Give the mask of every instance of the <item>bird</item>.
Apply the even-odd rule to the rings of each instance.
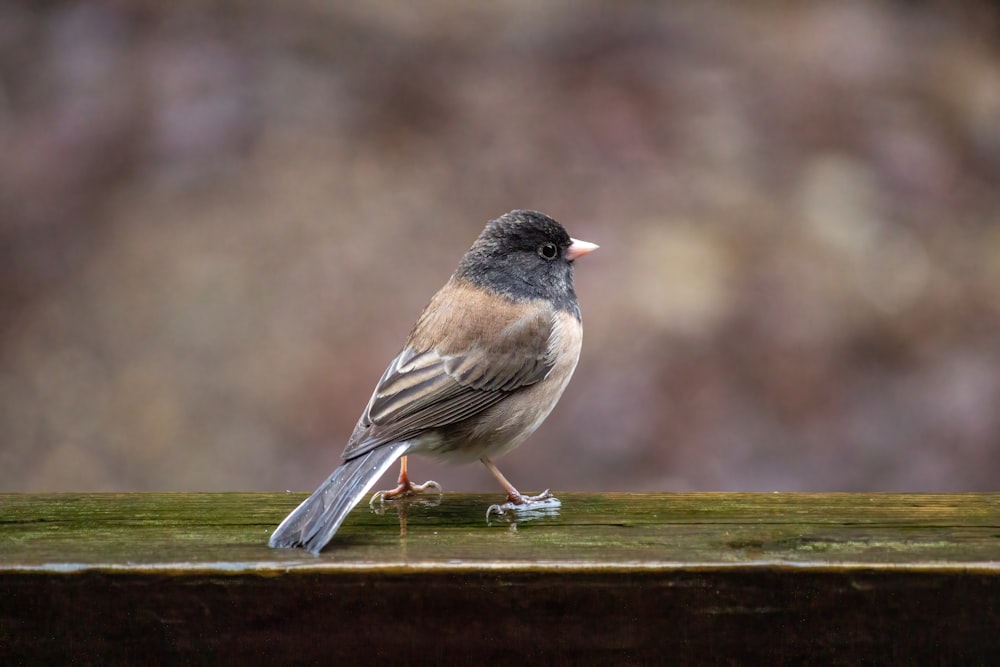
[[[558,402],[577,366],[582,342],[582,318],[573,284],[574,261],[600,247],[596,244],[571,238],[561,223],[538,211],[514,210],[488,222],[447,282],[432,298],[415,323],[403,347],[381,376],[344,450],[342,463],[316,490],[281,522],[269,539],[270,548],[301,547],[316,555],[329,543],[348,514],[385,472],[400,459],[400,472],[397,488],[375,494],[384,500],[441,487],[434,481],[419,486],[409,481],[406,456],[418,454],[457,463],[481,461],[508,494],[501,510],[526,508],[553,500],[548,490],[536,496],[522,495],[500,472],[493,460],[518,446],[539,427]]]

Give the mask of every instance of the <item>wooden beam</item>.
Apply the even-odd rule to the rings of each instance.
[[[817,658],[864,662],[935,658],[948,662],[991,662],[1000,645],[1000,494],[562,494],[559,510],[507,520],[485,519],[494,495],[443,494],[388,505],[377,514],[364,505],[354,511],[326,551],[317,558],[300,550],[271,550],[265,545],[270,532],[303,494],[0,494],[0,657],[6,662],[230,662],[397,661],[469,663],[523,656],[536,662],[601,663],[752,661],[773,663]]]

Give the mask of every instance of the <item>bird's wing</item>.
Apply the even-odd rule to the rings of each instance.
[[[511,313],[493,312],[489,321],[480,318],[456,317],[437,330],[450,332],[448,336],[431,347],[420,349],[422,320],[418,322],[405,348],[389,365],[378,384],[344,452],[345,459],[355,458],[385,443],[411,439],[426,431],[460,422],[489,408],[517,389],[539,382],[548,374],[555,362],[548,342],[554,330],[552,310],[539,308],[507,317]],[[486,330],[496,331],[499,326],[502,336],[486,336]]]

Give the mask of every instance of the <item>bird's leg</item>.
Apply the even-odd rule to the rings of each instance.
[[[404,455],[400,459],[400,472],[396,488],[389,490],[379,491],[374,494],[369,501],[369,505],[373,505],[376,501],[381,502],[411,495],[416,495],[425,492],[430,489],[441,491],[441,485],[435,481],[431,480],[421,484],[415,484],[410,481],[407,472],[407,461],[408,457]]]
[[[555,501],[558,505],[558,500],[547,490],[536,496],[526,496],[521,494],[504,476],[493,462],[489,458],[483,457],[481,461],[497,480],[507,493],[508,502],[503,505],[497,505],[491,506],[489,513],[495,508],[501,513],[507,509],[525,509],[535,504]]]

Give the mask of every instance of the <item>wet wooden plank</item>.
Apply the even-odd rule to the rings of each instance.
[[[585,663],[631,662],[792,661],[820,654],[843,661],[935,656],[944,660],[983,661],[996,654],[1000,632],[1000,494],[562,494],[558,511],[488,522],[484,512],[494,495],[444,494],[373,511],[364,505],[353,512],[330,547],[317,558],[298,550],[270,550],[265,543],[270,532],[303,494],[219,494],[0,494],[0,656],[37,660],[231,662],[266,659],[281,662],[371,661],[420,654],[420,662],[452,662],[456,651],[473,660],[508,659],[522,650],[542,662]]]

